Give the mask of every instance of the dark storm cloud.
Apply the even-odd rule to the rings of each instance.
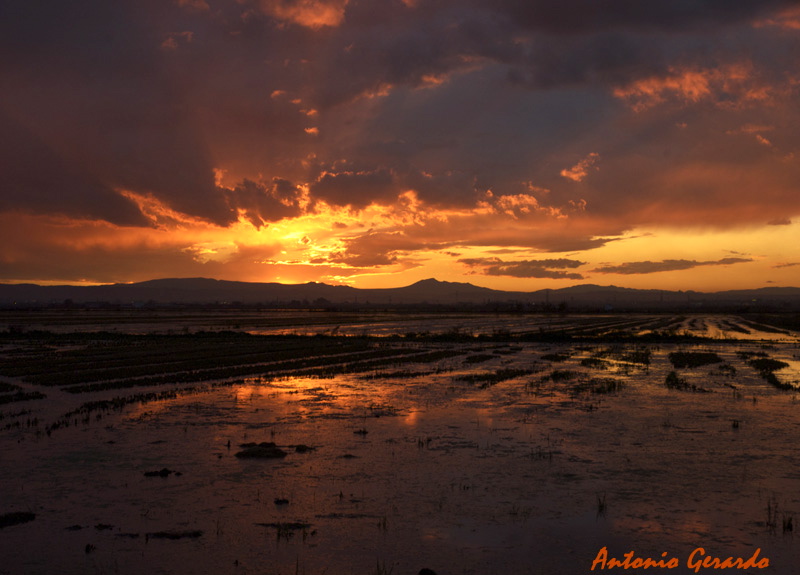
[[[213,173],[203,144],[188,117],[179,91],[170,82],[168,71],[162,64],[161,39],[146,10],[155,4],[89,0],[75,4],[31,1],[8,4],[0,28],[3,44],[2,75],[3,111],[39,138],[53,153],[44,159],[30,149],[26,162],[49,171],[53,163],[69,164],[87,172],[106,189],[120,189],[153,194],[176,209],[222,223],[232,218],[221,196],[215,190]],[[95,212],[118,222],[116,193],[95,194]],[[86,202],[82,186],[66,179],[57,193],[78,203]]]
[[[749,258],[724,258],[719,260],[713,261],[677,260],[666,260],[658,262],[649,261],[633,262],[629,262],[618,265],[601,266],[592,270],[594,272],[607,274],[609,273],[631,275],[629,274],[647,274],[660,272],[685,270],[703,266],[732,265],[732,264],[752,262],[753,260]]]
[[[787,196],[796,170],[791,163],[770,167],[778,159],[765,148],[754,153],[745,142],[718,145],[719,123],[735,121],[736,110],[757,93],[772,98],[797,64],[787,61],[786,35],[771,43],[765,30],[752,28],[753,21],[793,2],[683,2],[674,3],[597,2],[500,4],[488,3],[421,2],[409,11],[394,4],[399,18],[363,17],[365,3],[351,3],[343,26],[331,34],[332,42],[348,46],[325,55],[326,82],[316,84],[309,98],[317,98],[321,108],[344,105],[390,84],[394,89],[370,104],[372,112],[355,138],[336,140],[336,153],[373,159],[376,164],[394,167],[397,179],[431,204],[470,205],[487,189],[503,194],[517,193],[521,181],[530,180],[553,191],[560,203],[586,196],[591,213],[645,220],[660,213],[672,221],[708,221],[708,210],[718,209],[723,196],[733,207],[760,185],[775,197],[758,207],[768,219]],[[618,123],[621,100],[612,101],[613,88],[652,78],[666,78],[659,96],[683,107],[693,93],[680,91],[705,88],[680,75],[695,70],[698,82],[710,83],[696,109],[678,111],[643,122]],[[553,177],[591,152],[601,152],[606,165],[588,186],[569,188]],[[751,63],[750,77],[731,81],[723,64],[743,61]],[[744,178],[724,175],[731,162],[754,167]],[[676,167],[686,167],[684,187],[661,176]],[[748,218],[748,212],[732,208],[718,219]],[[328,126],[327,134],[345,133],[351,128],[343,122]],[[653,198],[666,197],[670,209],[652,211]],[[426,80],[440,75],[444,84],[426,88]],[[675,126],[689,120],[691,129],[681,136]],[[713,160],[691,173],[699,158]],[[526,6],[531,6],[528,17],[513,15]],[[425,19],[421,26],[407,26],[411,18]],[[745,185],[731,193],[730,185],[738,179]],[[631,187],[640,186],[649,192],[632,193]],[[595,23],[598,3],[604,7]],[[708,104],[720,107],[709,113]]]
[[[344,23],[331,37],[331,44],[337,48],[326,53],[323,67],[328,75],[317,86],[321,107],[339,103],[384,84],[418,86],[428,77],[445,74],[474,65],[477,59],[507,64],[509,80],[540,88],[589,83],[605,84],[623,82],[650,73],[662,73],[675,61],[695,61],[699,58],[712,62],[716,55],[709,37],[737,24],[750,24],[754,19],[798,3],[784,0],[766,1],[691,0],[648,2],[617,0],[599,2],[595,0],[512,0],[497,2],[485,0],[418,2],[411,10],[399,2],[350,2]]]
[[[2,193],[0,197],[0,210],[17,210],[37,212],[54,212],[78,218],[101,218],[122,225],[143,225],[147,222],[134,203],[120,195],[99,180],[85,167],[69,163],[27,129],[0,113],[0,173],[2,177]]]
[[[321,81],[315,84],[315,96],[320,106],[327,107],[348,101],[355,97],[376,92],[386,85],[420,86],[433,79],[474,65],[476,60],[512,61],[523,54],[508,36],[509,26],[490,5],[472,5],[455,2],[421,3],[418,7],[408,8],[400,2],[384,2],[352,2],[348,7],[345,23],[330,36],[331,49],[322,54],[317,67]]]
[[[302,191],[294,184],[286,180],[275,178],[270,186],[245,179],[232,190],[224,190],[230,205],[234,206],[243,213],[244,217],[256,227],[260,227],[270,222],[301,215],[304,211],[301,205],[302,199]]]
[[[356,208],[363,208],[372,201],[389,201],[394,200],[399,192],[392,173],[384,168],[370,171],[323,172],[311,186],[311,191],[313,196],[338,205],[350,205]]]
[[[403,174],[402,182],[409,189],[415,190],[423,200],[433,205],[473,205],[476,200],[482,196],[486,188],[482,187],[477,171],[471,170],[447,170],[449,171],[431,173],[414,171],[410,171]]]
[[[479,268],[481,274],[492,276],[507,276],[520,278],[563,279],[584,279],[580,273],[562,271],[566,269],[572,269],[582,266],[585,262],[563,258],[557,259],[533,260],[505,261],[498,258],[469,258],[457,260],[461,263],[473,268]]]
[[[277,179],[310,184],[311,194],[334,204],[362,207],[375,202],[391,203],[398,194],[413,188],[428,204],[470,206],[486,191],[514,194],[526,180],[552,189],[561,201],[578,200],[557,174],[588,153],[602,152],[601,175],[615,163],[608,151],[588,148],[585,134],[597,133],[620,103],[612,100],[609,87],[668,72],[673,64],[713,66],[727,45],[739,46],[766,77],[775,61],[788,65],[791,52],[777,40],[760,51],[751,50],[754,32],[750,24],[798,2],[713,0],[664,2],[556,0],[373,2],[361,0],[294,3],[268,0],[84,1],[74,4],[32,0],[4,5],[0,26],[0,112],[15,126],[19,147],[0,146],[0,166],[14,166],[2,200],[4,208],[64,213],[129,224],[142,221],[120,191],[152,196],[171,208],[225,226],[243,213],[253,224],[296,215],[298,203],[276,196],[276,188],[252,182]],[[614,210],[626,204],[618,182],[610,175],[600,188],[584,190],[592,210]],[[225,188],[214,185],[216,168],[228,171]],[[626,154],[636,142],[620,141],[617,133],[617,151]],[[622,158],[615,164],[632,170]]]
[[[548,33],[570,35],[617,28],[651,30],[684,30],[688,28],[746,21],[780,8],[798,5],[795,1],[787,0],[660,0],[643,2],[638,0],[502,0],[493,3],[524,27]]]

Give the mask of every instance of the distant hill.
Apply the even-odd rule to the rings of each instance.
[[[308,307],[347,306],[401,306],[418,305],[441,306],[483,306],[514,305],[526,307],[613,310],[737,307],[800,310],[800,288],[782,287],[704,293],[691,291],[643,290],[612,286],[582,285],[559,289],[548,289],[531,292],[514,292],[489,289],[470,284],[426,279],[405,287],[381,289],[360,289],[347,286],[333,286],[321,283],[292,284],[235,282],[203,278],[154,279],[138,283],[91,286],[43,286],[32,284],[0,284],[0,307],[36,307],[58,305],[96,305],[105,304],[129,306],[157,305],[250,305]]]

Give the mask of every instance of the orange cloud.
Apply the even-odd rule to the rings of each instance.
[[[800,30],[800,8],[794,6],[783,11],[773,18],[765,19],[756,23],[756,27],[765,27],[772,26],[781,28],[787,30]]]
[[[369,229],[339,237],[337,249],[330,254],[330,261],[362,266],[377,266],[396,265],[423,257],[433,251],[469,246],[512,246],[532,248],[544,251],[562,251],[591,249],[613,240],[613,237],[599,237],[595,234],[601,230],[615,234],[619,231],[612,223],[599,220],[590,221],[581,209],[583,202],[574,202],[561,207],[541,205],[535,197],[526,194],[494,196],[490,193],[472,209],[438,209],[422,201],[412,191],[402,195],[395,204],[384,206],[374,204],[360,212],[362,220],[369,222]]]
[[[161,48],[167,50],[174,50],[178,48],[179,42],[188,43],[192,42],[194,35],[192,31],[185,31],[171,34],[161,43]]]
[[[527,194],[495,195],[487,191],[487,200],[479,204],[489,206],[495,212],[507,215],[517,219],[528,217],[536,214],[560,218],[567,216],[561,209],[550,206],[542,206],[534,195]]]
[[[190,253],[195,261],[202,263],[206,263],[211,261],[226,262],[230,261],[238,252],[238,247],[234,242],[228,241],[218,241],[216,242],[198,242],[182,250],[186,252]]]
[[[565,169],[560,172],[561,176],[575,182],[581,182],[588,176],[590,168],[598,169],[595,165],[599,158],[599,154],[593,152],[569,169]]]
[[[650,77],[637,80],[613,90],[614,96],[626,101],[635,111],[641,111],[666,102],[675,101],[685,104],[692,104],[707,100],[712,100],[721,107],[741,107],[758,103],[766,103],[774,97],[775,88],[764,83],[758,76],[750,63],[739,63],[719,68],[693,69],[672,67],[667,75]]]
[[[757,142],[762,145],[769,147],[772,147],[772,142],[759,134],[756,134],[755,137]]]
[[[141,194],[126,190],[122,190],[118,193],[123,196],[134,202],[143,215],[147,218],[154,227],[159,228],[165,228],[188,223],[196,220],[178,211],[171,208],[151,194]]]
[[[429,243],[411,238],[402,230],[371,232],[345,240],[343,251],[331,254],[329,261],[333,262],[344,263],[350,266],[370,267],[391,265],[397,262],[399,257],[416,251],[436,248],[436,246]]]
[[[344,21],[345,9],[350,0],[262,0],[260,6],[265,13],[277,19],[314,29],[339,26]]]
[[[689,102],[696,102],[711,94],[709,73],[689,70],[685,71],[673,70],[669,76],[663,77],[652,77],[637,81],[623,88],[616,88],[613,92],[615,96],[632,102],[635,109],[643,109],[665,101],[669,95],[676,95]]]
[[[733,135],[744,134],[753,136],[758,143],[767,147],[773,147],[772,142],[761,134],[764,132],[774,131],[774,126],[750,124],[748,124],[737,130],[730,130],[726,131],[726,135]]]

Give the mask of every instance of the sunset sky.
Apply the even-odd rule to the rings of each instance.
[[[629,287],[710,291],[800,284],[800,1],[748,0],[84,0],[69,2],[27,0],[0,4],[0,282],[111,283],[179,276],[289,283],[316,281],[360,287],[397,287],[430,277],[502,289],[529,291],[588,283]]]

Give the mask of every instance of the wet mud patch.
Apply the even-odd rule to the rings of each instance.
[[[0,529],[23,524],[35,520],[36,516],[34,513],[28,512],[11,512],[0,514]]]

